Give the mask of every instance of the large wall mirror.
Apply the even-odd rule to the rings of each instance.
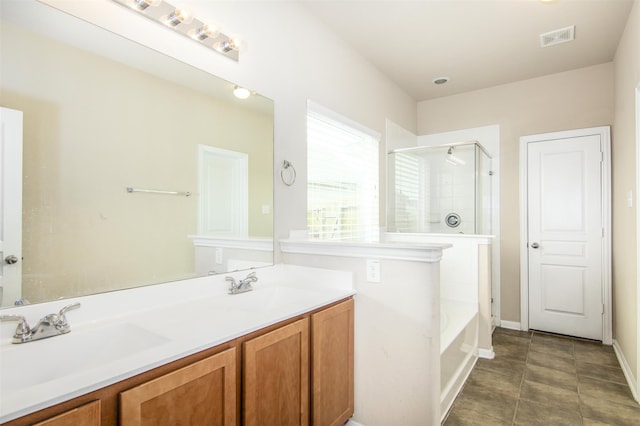
[[[273,264],[273,101],[256,94],[242,101],[232,96],[233,84],[35,1],[1,1],[0,106],[23,112],[22,245],[20,260],[16,265],[2,264],[4,272],[18,265],[21,271],[18,281],[9,282],[6,272],[2,278],[3,306],[13,306],[17,299],[32,303],[172,281]],[[3,246],[2,262],[11,249]],[[20,228],[8,225],[3,232]],[[216,54],[203,48],[203,55]],[[19,207],[6,203],[4,209]]]

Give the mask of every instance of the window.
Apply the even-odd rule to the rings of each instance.
[[[389,155],[389,180],[391,188],[390,195],[391,195],[388,222],[388,230],[392,232],[423,232],[420,228],[419,218],[424,217],[424,186],[428,187],[428,180],[426,186],[422,183],[429,178],[428,170],[426,174],[424,168],[419,158],[411,153],[395,152]]]
[[[310,102],[308,107],[307,120],[308,154],[308,196],[307,221],[311,239],[374,241],[378,240],[379,212],[378,173],[379,162],[378,157],[380,135],[325,108]]]

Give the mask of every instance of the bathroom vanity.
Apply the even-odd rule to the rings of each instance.
[[[334,282],[324,286],[312,278],[310,283],[299,282],[295,275],[314,277],[304,273],[305,268],[279,266],[258,270],[258,276],[268,282],[257,281],[254,291],[237,295],[227,295],[219,291],[226,285],[217,277],[211,277],[215,282],[194,284],[208,286],[209,295],[203,299],[168,305],[111,320],[157,334],[166,339],[160,343],[151,341],[141,332],[141,339],[154,347],[141,350],[148,353],[144,356],[132,346],[131,352],[106,361],[104,366],[80,367],[68,376],[77,376],[69,384],[77,383],[77,389],[60,389],[60,398],[43,398],[42,403],[23,407],[12,414],[29,412],[14,419],[9,411],[18,408],[20,396],[38,398],[43,387],[51,386],[43,381],[14,394],[3,385],[2,417],[6,425],[106,425],[177,424],[177,419],[191,419],[188,424],[255,425],[273,424],[316,425],[342,424],[353,414],[354,302],[350,286],[341,287]],[[0,349],[0,367],[2,374],[10,369],[1,355],[14,350],[47,350],[36,346],[75,335],[80,340],[85,335],[111,329],[124,330],[121,326],[88,324],[84,326],[78,321],[78,329],[64,336],[8,347],[4,343]],[[178,322],[175,327],[144,322],[144,318],[162,322],[158,314]],[[111,341],[118,343],[117,339],[106,338],[102,344],[107,352]],[[62,387],[69,377],[52,379]],[[211,311],[223,314],[210,323]],[[91,303],[86,301],[80,311],[89,308]],[[47,364],[55,367],[55,360],[48,359]],[[44,358],[57,354],[44,352]],[[69,320],[73,328],[73,318],[70,313]],[[117,371],[119,365],[127,371]],[[158,290],[156,285],[147,291]]]

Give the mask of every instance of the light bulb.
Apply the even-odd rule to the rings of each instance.
[[[240,50],[243,44],[243,40],[238,36],[232,35],[229,39],[229,43],[232,49],[235,50]]]
[[[180,24],[188,24],[192,22],[193,16],[189,9],[182,7],[177,7],[167,18],[166,23],[171,26],[174,27]]]
[[[222,41],[214,44],[214,48],[219,51],[223,53],[228,53],[234,50],[238,51],[240,49],[241,41],[238,37],[232,37],[227,40]]]
[[[247,89],[239,86],[235,86],[233,92],[234,96],[235,96],[239,99],[247,99],[251,94],[251,92]]]
[[[220,52],[225,53],[227,53],[233,50],[232,46],[228,40],[223,40],[225,41],[214,43],[214,48]]]
[[[156,7],[163,1],[161,0],[133,0],[132,5],[132,7],[140,11],[144,11],[145,10],[150,6]]]
[[[207,38],[213,38],[217,37],[220,33],[218,26],[214,24],[206,24],[196,30],[195,30],[192,37],[198,40],[203,40]]]

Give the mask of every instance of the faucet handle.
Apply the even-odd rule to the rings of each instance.
[[[238,286],[236,281],[234,277],[228,276],[226,276],[225,279],[226,282],[230,282],[228,290],[229,295],[230,294],[235,294],[237,290]]]
[[[14,334],[14,339],[25,340],[29,335],[30,337],[31,330],[29,326],[26,321],[25,317],[21,315],[0,315],[0,321],[19,321],[19,323]]]
[[[58,326],[66,326],[68,325],[65,314],[69,311],[72,310],[77,309],[81,307],[81,304],[78,302],[65,306],[61,308],[58,314],[58,317],[56,321]]]
[[[59,312],[59,316],[64,316],[68,311],[80,308],[81,306],[82,305],[78,302],[72,304],[64,306]]]

